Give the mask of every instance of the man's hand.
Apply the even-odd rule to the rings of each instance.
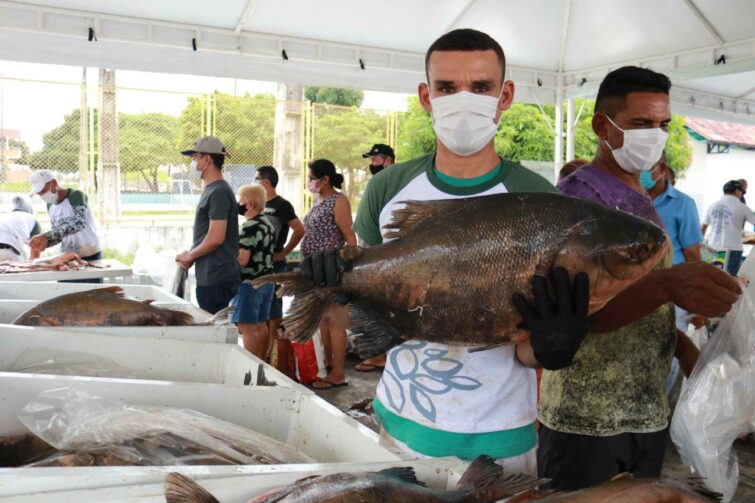
[[[273,261],[276,262],[281,262],[285,260],[287,256],[286,252],[281,251],[281,252],[274,253],[273,257]]]
[[[30,238],[29,245],[32,252],[39,254],[47,248],[48,240],[47,236],[44,234],[40,234]]]
[[[667,290],[670,300],[681,308],[689,312],[709,318],[722,316],[729,311],[741,292],[741,288],[736,279],[729,274],[710,264],[699,262],[680,264],[663,271],[663,277],[658,286]]]
[[[303,277],[311,282],[314,286],[319,288],[328,287],[336,287],[340,282],[342,273],[350,268],[351,263],[343,259],[338,250],[331,249],[313,253],[304,258],[300,265],[300,271]],[[348,303],[350,299],[345,296],[340,296],[335,300],[339,303],[344,304]]]
[[[535,357],[542,367],[549,370],[558,370],[569,366],[588,331],[589,325],[588,311],[589,301],[589,279],[586,273],[581,272],[574,276],[573,288],[570,283],[567,271],[563,268],[555,268],[550,272],[556,298],[552,301],[548,291],[548,285],[545,277],[536,275],[533,279],[534,306],[529,304],[520,293],[514,295],[513,302],[524,318],[524,322],[518,328],[529,330],[531,334],[531,344]]]
[[[189,251],[184,251],[176,256],[175,260],[182,268],[186,270],[190,269],[194,262],[194,261]]]

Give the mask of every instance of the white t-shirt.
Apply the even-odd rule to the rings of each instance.
[[[755,213],[735,196],[727,194],[709,208],[703,222],[710,227],[710,236],[707,241],[710,246],[719,251],[731,250],[736,251],[742,250],[742,232],[745,221],[755,224]]]
[[[467,347],[440,344],[417,340],[410,340],[388,351],[384,372],[377,389],[377,399],[393,414],[434,429],[458,433],[486,433],[519,428],[533,423],[537,415],[535,371],[522,365],[515,357],[515,346],[503,346],[488,350],[470,353]],[[391,219],[392,212],[403,206],[402,201],[437,200],[505,193],[511,190],[533,191],[556,190],[538,176],[517,165],[506,163],[500,176],[483,186],[479,192],[461,194],[444,186],[433,173],[432,156],[393,166],[373,178],[367,188],[354,227],[359,236],[369,244],[386,240],[384,227]],[[506,188],[513,183],[514,189]]]
[[[33,215],[22,211],[14,211],[0,217],[0,242],[12,246],[21,253],[22,260],[26,259],[25,245],[31,237],[31,233],[37,225],[37,223]]]

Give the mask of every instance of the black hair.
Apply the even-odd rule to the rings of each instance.
[[[276,169],[271,166],[262,166],[256,171],[260,179],[268,180],[273,188],[276,188],[279,181],[279,176]]]
[[[600,84],[595,104],[595,113],[601,112],[612,118],[622,110],[627,95],[636,92],[649,92],[660,93],[668,95],[671,87],[671,81],[666,75],[647,69],[634,66],[625,66],[608,73]]]
[[[429,84],[429,63],[432,52],[444,52],[459,51],[466,52],[491,50],[495,52],[502,69],[502,83],[505,79],[506,61],[504,52],[500,44],[487,34],[477,30],[471,29],[457,29],[443,35],[433,42],[426,54],[425,59],[425,66],[426,74]]]
[[[208,154],[212,159],[213,163],[216,167],[218,170],[222,170],[223,165],[225,160],[225,155],[223,154],[214,154],[210,153]]]
[[[317,179],[327,176],[329,179],[332,186],[339,190],[342,186],[344,179],[342,175],[336,172],[336,167],[330,160],[324,159],[318,159],[309,163],[309,168]]]
[[[723,189],[723,194],[733,194],[737,190],[743,190],[741,183],[737,180],[730,180],[724,184]]]

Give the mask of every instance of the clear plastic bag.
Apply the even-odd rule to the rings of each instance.
[[[69,375],[95,377],[105,377],[138,378],[135,372],[114,362],[108,358],[83,352],[54,350],[45,348],[28,348],[19,354],[9,370],[14,372],[62,375]]]
[[[723,494],[726,502],[730,501],[737,487],[739,470],[737,458],[732,446],[737,437],[755,431],[755,315],[751,298],[745,291],[727,316],[723,318],[710,337],[677,404],[671,426],[671,436],[684,462],[701,475],[709,488]]]
[[[65,452],[54,455],[54,459],[47,459],[37,462],[35,466],[67,466],[101,464],[125,464],[149,466],[212,464],[260,464],[311,463],[315,460],[289,446],[262,434],[192,410],[166,407],[130,405],[114,400],[95,396],[81,390],[62,388],[43,392],[25,406],[18,419],[33,433],[54,447]],[[86,461],[88,456],[99,456],[102,460]],[[67,456],[65,462],[60,462],[61,456]],[[71,460],[77,456],[84,461]]]

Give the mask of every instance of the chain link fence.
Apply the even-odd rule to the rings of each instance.
[[[361,156],[375,143],[394,144],[401,114],[299,101],[280,102],[271,94],[233,96],[222,92],[192,93],[123,87],[102,84],[67,83],[0,77],[0,144],[2,153],[0,179],[5,200],[15,193],[29,194],[29,178],[33,171],[43,169],[51,170],[64,186],[80,188],[88,194],[100,219],[114,217],[103,209],[113,191],[103,192],[111,174],[118,186],[117,217],[164,213],[191,214],[202,192],[199,176],[189,170],[187,158],[179,151],[189,148],[198,137],[209,134],[219,137],[230,153],[224,168],[224,174],[234,189],[253,182],[256,168],[270,164],[283,171],[275,162],[288,164],[285,170],[301,172],[302,193],[306,199],[299,205],[306,211],[311,203],[305,190],[308,160],[323,158],[331,160],[345,177],[343,192],[348,195],[355,211],[369,175],[368,161]],[[56,102],[54,107],[32,107],[29,98],[35,96],[48,97]],[[33,110],[39,117],[38,125],[30,129],[20,116]],[[280,151],[287,149],[294,154],[282,157]],[[9,106],[24,101],[25,107]]]

